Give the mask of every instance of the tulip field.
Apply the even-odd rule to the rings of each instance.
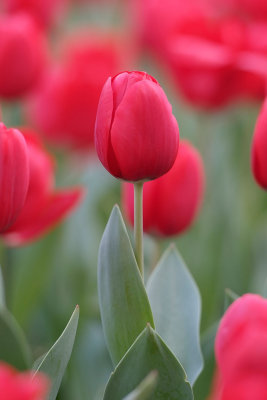
[[[262,0],[12,0],[0,1],[0,400],[267,400],[267,52],[267,2]]]

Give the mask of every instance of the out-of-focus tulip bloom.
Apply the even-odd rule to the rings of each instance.
[[[267,190],[267,100],[265,100],[262,109],[258,118],[254,134],[252,145],[252,170],[255,178],[258,184],[266,190]]]
[[[16,129],[7,129],[3,123],[0,123],[0,232],[4,232],[16,220],[24,205],[29,183],[29,167],[28,150],[23,135]]]
[[[205,108],[215,108],[223,106],[234,100],[245,99],[260,100],[264,97],[266,89],[267,52],[266,41],[256,39],[267,34],[267,28],[256,26],[258,25],[248,26],[235,19],[218,19],[196,18],[198,19],[185,21],[179,32],[166,40],[165,55],[165,60],[171,71],[174,79],[185,98],[193,104]]]
[[[167,0],[167,5],[159,1],[146,0],[134,2],[137,16],[137,22],[143,26],[143,31],[139,34],[145,43],[151,48],[161,64],[170,72],[174,82],[185,99],[193,105],[206,109],[223,107],[233,101],[248,100],[262,100],[266,93],[267,49],[267,25],[260,23],[248,23],[234,16],[222,16],[217,14],[213,2],[203,2],[199,0],[182,4],[175,0]]]
[[[164,44],[167,36],[169,38],[185,19],[190,19],[196,16],[203,16],[207,14],[210,9],[205,1],[201,0],[191,0],[187,2],[180,0],[165,0],[164,2],[161,0],[131,0],[129,9],[130,17],[132,20],[133,28],[140,42],[146,46],[148,46],[161,52],[161,48]]]
[[[94,139],[94,129],[97,107],[102,88],[107,78],[119,72],[127,63],[129,51],[125,47],[124,43],[120,37],[113,35],[105,35],[89,31],[87,35],[78,35],[67,42],[61,63],[50,71],[44,80],[40,88],[29,104],[28,115],[30,121],[51,143],[87,152],[92,147]]]
[[[130,181],[149,180],[154,179],[164,174],[172,167],[178,151],[179,133],[178,125],[173,115],[171,106],[163,90],[153,77],[144,72],[135,71],[121,73],[107,80],[103,88],[100,98],[97,113],[95,129],[95,145],[100,160],[106,169],[115,177]]]
[[[36,22],[42,27],[46,27],[52,25],[64,11],[64,9],[68,0],[7,0],[3,0],[4,6],[7,11],[11,13],[15,13],[22,12],[27,13],[33,17]]]
[[[193,221],[199,208],[202,199],[204,182],[204,170],[202,160],[197,150],[189,143],[189,142],[181,141],[177,157],[173,166],[169,172],[160,178],[144,184],[143,204],[144,208],[143,214],[144,230],[145,232],[161,236],[166,236],[177,235],[189,227]],[[128,218],[133,226],[134,220],[134,196],[133,185],[129,183],[124,183],[123,188],[123,207]]]
[[[0,21],[0,97],[7,98],[13,98],[27,94],[38,82],[42,74],[46,60],[47,52],[43,34],[39,30],[33,20],[25,14],[10,16],[1,16]]]
[[[28,130],[22,129],[28,148],[30,167],[30,174],[29,187],[25,204],[16,221],[2,236],[3,241],[8,245],[13,246],[17,246],[25,244],[36,239],[60,221],[71,212],[81,199],[83,192],[82,188],[65,189],[55,190],[54,185],[54,166],[53,161],[36,136]]]
[[[216,7],[221,6],[223,12],[234,13],[241,17],[245,17],[249,19],[255,19],[263,21],[267,21],[267,2],[264,0],[212,0],[211,4],[213,3]]]
[[[253,399],[262,400],[266,399],[267,393],[267,383],[266,379],[267,371],[267,300],[257,295],[248,294],[243,296],[234,302],[229,308],[222,319],[218,329],[215,345],[215,350],[218,366],[218,371],[212,395],[210,400],[240,400]]]
[[[1,362],[0,365],[0,395],[1,399],[6,400],[45,400],[48,392],[49,384],[47,378],[43,375],[39,373],[33,378],[32,372],[19,372],[14,369],[10,366],[6,364]]]

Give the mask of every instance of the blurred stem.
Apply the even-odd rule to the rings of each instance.
[[[3,280],[5,296],[5,300],[8,307],[9,306],[11,302],[12,289],[13,279],[13,268],[14,254],[13,249],[12,249],[8,247],[4,247],[2,250],[1,255],[1,263]]]
[[[144,264],[143,241],[143,182],[136,182],[134,185],[134,230],[135,246],[137,263],[142,277],[144,280]]]

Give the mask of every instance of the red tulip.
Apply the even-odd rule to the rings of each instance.
[[[267,35],[267,29],[259,29],[258,25],[248,26],[234,18],[213,19],[199,18],[191,19],[184,22],[177,33],[166,39],[165,56],[165,61],[169,67],[178,86],[185,98],[192,103],[203,108],[217,108],[239,99],[261,100],[265,95],[267,60],[267,51],[266,40],[258,39]]]
[[[147,179],[154,179],[166,173],[172,166],[175,160],[178,150],[179,132],[177,123],[172,113],[172,109],[163,90],[155,79],[144,72],[134,71],[136,72],[124,72],[108,79],[103,88],[99,101],[95,129],[95,145],[100,160],[106,169],[114,176],[125,180],[136,181]]]
[[[14,369],[8,365],[1,362],[0,365],[0,398],[3,400],[45,400],[48,392],[48,381],[43,375],[39,373],[33,378],[32,372],[18,372]]]
[[[63,12],[65,7],[68,0],[7,0],[3,0],[4,6],[8,12],[13,13],[23,12],[27,13],[33,17],[38,24],[42,27],[46,27],[52,25],[55,21]]]
[[[25,204],[15,223],[5,232],[2,238],[7,245],[14,246],[22,245],[36,239],[50,229],[72,211],[81,199],[83,192],[82,188],[54,190],[54,167],[53,160],[33,133],[24,129],[22,131],[26,140],[28,148],[30,165],[30,175],[29,188]]]
[[[29,16],[22,14],[13,16],[2,16],[0,19],[0,96],[7,98],[12,98],[27,94],[38,82],[43,71],[46,57],[46,49],[43,36]]]
[[[267,300],[257,295],[248,294],[241,297],[232,304],[226,312],[219,326],[216,338],[215,347],[216,356],[219,370],[219,374],[216,380],[212,396],[210,400],[244,400],[249,399],[265,400],[267,395],[267,383],[266,379],[267,371]]]
[[[266,190],[267,190],[267,98],[263,105],[262,109],[258,118],[254,134],[252,145],[252,170],[255,178],[258,184]]]
[[[144,209],[143,213],[144,231],[153,234],[161,236],[167,236],[176,235],[182,232],[190,226],[196,216],[198,210],[202,199],[204,182],[204,172],[202,160],[197,150],[188,141],[181,141],[178,154],[175,163],[169,172],[160,178],[144,184],[143,205]],[[133,226],[134,220],[134,200],[133,185],[129,183],[124,183],[123,188],[123,205],[125,212]]]
[[[28,116],[31,122],[51,143],[87,152],[92,147],[94,139],[94,129],[97,107],[102,88],[107,78],[121,70],[124,64],[128,60],[127,51],[123,51],[125,47],[119,37],[101,34],[89,31],[87,35],[78,35],[67,41],[63,58],[60,64],[49,72],[38,91],[30,103],[28,109]]]
[[[17,129],[7,129],[2,122],[0,124],[0,206],[0,232],[4,232],[16,220],[24,205],[29,183],[29,167],[28,152],[26,144],[22,134]]]

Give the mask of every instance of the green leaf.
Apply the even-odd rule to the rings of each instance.
[[[203,359],[201,351],[199,333],[201,310],[201,300],[199,291],[194,280],[175,247],[172,244],[169,249],[165,252],[148,281],[147,286],[148,295],[153,313],[157,331],[182,364],[185,370],[191,385],[193,385],[203,367]]]
[[[134,390],[148,374],[152,370],[158,371],[158,382],[155,391],[146,399],[151,400],[193,400],[193,394],[190,385],[186,379],[185,373],[182,367],[176,358],[156,332],[148,325],[137,339],[129,350],[120,362],[111,376],[106,388],[104,396],[104,400],[121,400],[130,392]]]
[[[66,327],[61,335],[56,342],[43,358],[41,357],[39,366],[36,368],[36,372],[40,371],[47,375],[50,379],[51,389],[49,395],[48,400],[55,400],[62,380],[63,376],[71,355],[76,334],[79,316],[79,307],[77,306],[74,311]]]
[[[124,400],[147,400],[153,393],[156,387],[158,378],[158,374],[157,371],[151,371],[149,375],[141,382],[137,388],[123,399]]]
[[[132,247],[118,206],[115,206],[112,212],[102,238],[99,251],[98,274],[98,287],[100,307],[103,328],[106,341],[113,363],[116,365],[148,323],[154,326],[153,318],[147,295],[136,261]]]
[[[4,308],[6,307],[5,296],[5,291],[4,286],[3,275],[1,265],[0,268],[0,308]]]
[[[0,360],[5,362],[11,365],[20,370],[24,370],[30,368],[31,362],[31,355],[30,350],[23,332],[12,315],[8,310],[4,308],[0,308]]]

